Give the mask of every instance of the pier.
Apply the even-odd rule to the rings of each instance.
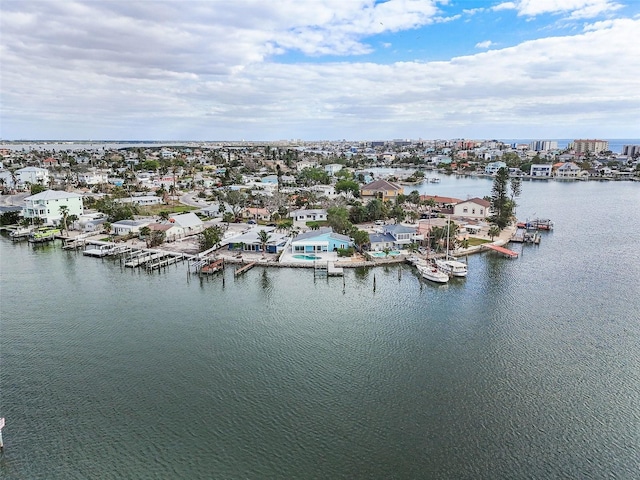
[[[519,254],[516,252],[500,246],[492,244],[484,244],[483,247],[489,249],[496,251],[499,253],[503,254],[505,257],[510,258],[517,258]]]
[[[235,276],[238,276],[249,270],[254,267],[257,263],[258,262],[253,262],[243,266],[235,271]]]

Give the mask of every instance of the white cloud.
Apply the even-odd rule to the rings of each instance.
[[[3,4],[0,47],[2,91],[0,138],[116,138],[177,139],[379,138],[457,136],[486,129],[486,136],[521,136],[525,129],[577,126],[617,129],[608,136],[632,136],[640,122],[640,62],[638,51],[629,47],[640,44],[640,19],[620,19],[586,25],[580,34],[529,41],[516,46],[438,62],[407,62],[384,65],[368,62],[330,62],[278,63],[278,53],[293,48],[310,54],[359,52],[371,48],[358,42],[370,27],[406,29],[433,19],[435,2],[409,2],[410,11],[401,9],[402,1],[376,4],[372,1],[349,2],[328,0],[300,7],[300,2],[242,2],[244,9],[232,2],[182,3],[56,2]],[[477,48],[490,48],[491,41],[477,43]],[[506,131],[511,124],[521,133]]]
[[[512,2],[505,2],[497,5],[491,8],[491,10],[495,11],[510,10],[517,9],[516,3]]]
[[[475,48],[484,49],[490,48],[492,44],[493,46],[493,42],[489,40],[487,40],[482,42],[476,43]]]
[[[606,12],[611,12],[621,8],[621,5],[611,0],[520,0],[515,3],[515,7],[518,11],[518,15],[529,16],[534,16],[547,13],[557,14],[558,13],[570,14],[570,18],[591,18]]]

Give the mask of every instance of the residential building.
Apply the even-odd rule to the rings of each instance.
[[[530,176],[535,177],[551,177],[552,173],[553,165],[549,164],[532,164],[530,168]]]
[[[572,145],[573,149],[577,155],[583,155],[588,153],[597,154],[609,150],[608,141],[603,140],[587,139],[574,140]]]
[[[324,167],[325,172],[332,176],[333,176],[344,167],[340,164],[329,164]]]
[[[78,182],[88,185],[97,185],[107,183],[108,179],[108,174],[99,172],[79,172],[78,175]]]
[[[317,230],[311,230],[297,236],[293,239],[291,244],[293,253],[304,253],[331,252],[346,248],[354,245],[349,236],[334,233],[331,227],[325,227]]]
[[[561,162],[553,165],[554,171],[554,176],[560,178],[576,178],[581,176],[582,169],[579,166],[572,162]],[[589,173],[585,172],[587,175]]]
[[[291,212],[290,216],[292,217],[294,222],[324,221],[328,220],[327,219],[327,211],[323,209],[302,209]]]
[[[152,222],[149,220],[120,220],[111,224],[111,232],[115,235],[121,236],[131,234],[138,234],[142,227],[150,225]]]
[[[36,167],[26,167],[18,170],[15,173],[18,185],[25,186],[28,184],[35,184],[48,185],[50,179],[49,172],[47,169]]]
[[[640,145],[624,145],[622,150],[622,154],[631,157],[639,156],[640,154]]]
[[[24,198],[23,217],[27,219],[41,218],[44,224],[49,225],[58,224],[63,217],[59,207],[66,206],[68,215],[75,215],[79,217],[83,214],[83,205],[82,196],[75,193],[61,191],[47,190],[34,195]]]
[[[476,197],[461,202],[453,206],[453,215],[455,216],[479,219],[485,219],[490,213],[490,202],[481,198]]]
[[[262,247],[262,243],[259,236],[261,231],[265,231],[268,235],[268,241],[266,245],[266,253],[277,253],[283,250],[288,240],[288,236],[281,234],[275,232],[276,227],[261,226],[257,226],[242,234],[226,238],[222,243],[222,246],[227,245],[229,250],[240,250],[252,252],[260,252]]]
[[[541,140],[537,140],[533,141],[529,144],[529,149],[538,152],[542,151],[557,150],[558,148],[558,141]]]
[[[499,161],[495,161],[497,162],[491,162],[486,165],[484,173],[488,175],[493,175],[497,173],[500,168],[506,168],[507,166],[505,162]]]
[[[390,182],[386,180],[376,180],[361,187],[360,194],[361,199],[365,202],[372,199],[381,199],[382,201],[393,200],[400,195],[404,194],[404,188],[401,186]]]
[[[200,218],[196,214],[192,212],[182,214],[174,215],[169,219],[169,223],[173,224],[181,228],[184,236],[188,236],[193,235],[200,233],[204,230],[204,224]]]

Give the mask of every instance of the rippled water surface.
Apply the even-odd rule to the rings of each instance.
[[[469,276],[442,286],[423,283],[408,266],[348,271],[344,279],[315,280],[308,269],[253,269],[236,279],[231,272],[204,280],[188,276],[184,264],[153,275],[121,268],[118,262],[90,258],[52,246],[34,247],[0,238],[0,415],[7,418],[0,469],[2,479],[169,478],[610,478],[637,478],[640,460],[640,185],[628,183],[591,183],[525,182],[519,212],[551,217],[557,228],[544,236],[540,247],[514,245],[522,256],[514,261],[488,254],[469,257]],[[463,191],[490,190],[490,181],[442,181],[437,189],[461,187]]]

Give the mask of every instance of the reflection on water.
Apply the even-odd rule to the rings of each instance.
[[[640,278],[640,259],[629,224],[640,224],[640,213],[628,205],[638,194],[638,185],[556,185],[523,187],[522,210],[545,212],[557,225],[538,247],[521,245],[522,257],[511,261],[492,254],[469,256],[469,276],[442,286],[423,281],[409,266],[347,269],[344,278],[315,279],[311,269],[255,268],[236,278],[230,268],[224,274],[196,277],[178,268],[154,275],[122,268],[118,262],[88,258],[52,245],[41,248],[0,239],[0,354],[0,415],[7,418],[4,455],[0,459],[1,478],[371,478],[633,478],[640,469],[637,426],[640,422],[640,357],[637,282],[620,280]],[[611,220],[605,228],[585,227],[577,218],[590,215]],[[612,230],[623,257],[608,250]]]

